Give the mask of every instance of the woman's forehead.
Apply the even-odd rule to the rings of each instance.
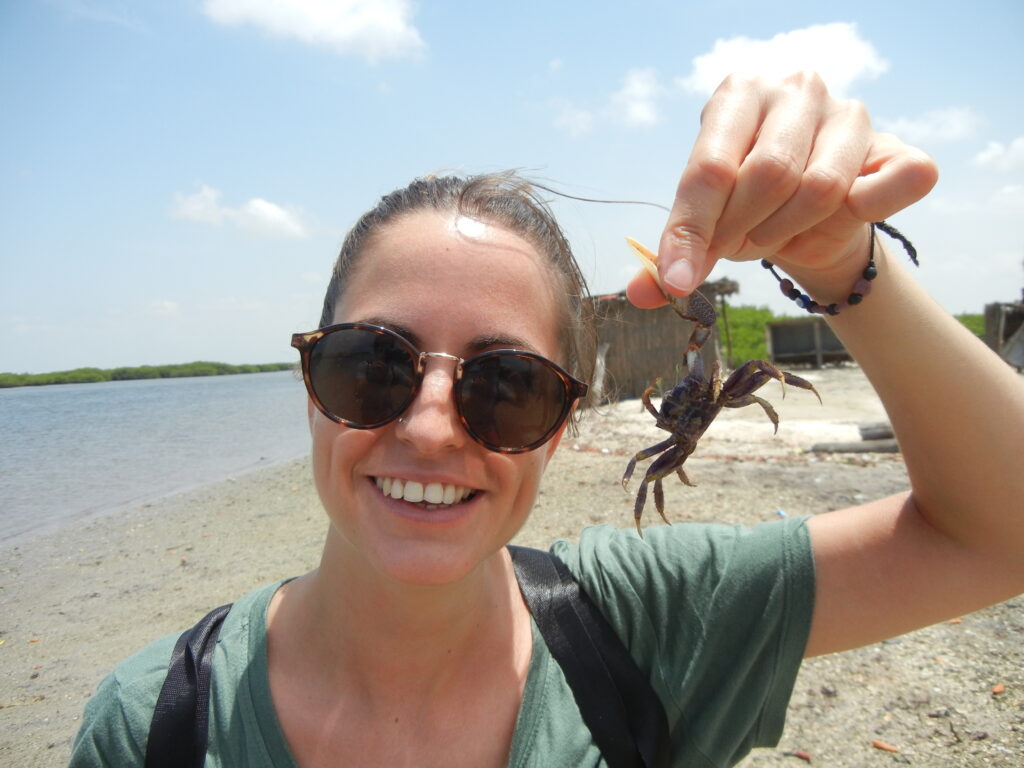
[[[363,319],[363,315],[390,317],[397,323],[422,325],[440,322],[476,335],[490,333],[532,338],[534,347],[547,347],[545,354],[557,353],[557,327],[560,315],[552,269],[529,242],[508,229],[476,218],[445,212],[430,211],[404,215],[377,232],[358,257],[339,303],[334,321]]]

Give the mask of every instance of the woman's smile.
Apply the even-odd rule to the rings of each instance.
[[[403,519],[418,523],[437,525],[449,525],[469,518],[479,506],[472,502],[482,496],[484,492],[464,486],[449,483],[431,482],[424,483],[393,477],[373,477],[372,480],[378,491],[385,509]]]
[[[375,483],[384,495],[394,499],[399,499],[410,503],[421,504],[427,508],[435,508],[446,507],[462,502],[476,492],[472,489],[464,486],[447,483],[433,482],[423,483],[412,480],[406,480],[396,477],[375,477]]]

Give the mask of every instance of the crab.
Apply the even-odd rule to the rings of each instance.
[[[675,473],[686,486],[694,486],[682,467],[697,445],[698,441],[723,408],[739,408],[754,404],[760,405],[778,432],[778,416],[771,404],[753,393],[772,380],[780,381],[784,397],[786,384],[813,392],[821,402],[820,396],[811,383],[762,360],[749,360],[732,372],[723,382],[720,362],[716,361],[711,367],[710,376],[706,376],[700,350],[711,334],[717,315],[710,301],[697,291],[681,299],[665,292],[658,275],[656,255],[635,240],[627,238],[629,244],[662,291],[672,307],[682,318],[695,324],[686,349],[687,375],[662,397],[660,407],[656,408],[650,400],[658,382],[646,388],[641,398],[644,406],[654,417],[658,427],[670,433],[670,437],[636,453],[629,462],[622,479],[622,486],[626,489],[638,462],[662,454],[649,465],[638,490],[634,507],[634,517],[638,533],[643,536],[640,524],[647,496],[648,485],[653,482],[655,506],[663,521],[670,523],[664,512],[663,478]]]

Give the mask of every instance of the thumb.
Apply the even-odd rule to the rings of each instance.
[[[675,295],[681,296],[690,294],[704,281],[713,269],[715,261],[708,252],[712,231],[691,223],[674,223],[671,216],[669,222],[662,234],[659,245],[659,257],[658,261],[661,280],[666,290]]]
[[[667,291],[675,295],[687,295],[696,289],[710,273],[716,260],[709,253],[718,220],[729,198],[730,188],[717,182],[714,175],[702,170],[699,164],[691,162],[683,172],[659,245],[659,267],[661,280]]]

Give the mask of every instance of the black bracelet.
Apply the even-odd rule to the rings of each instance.
[[[877,268],[874,261],[874,254],[876,234],[875,229],[880,229],[891,237],[900,241],[915,266],[919,266],[916,249],[904,235],[884,221],[871,223],[869,260],[859,279],[854,285],[846,301],[825,305],[819,304],[795,285],[792,280],[780,276],[773,263],[766,259],[761,260],[761,265],[770,271],[779,283],[782,294],[795,302],[797,306],[813,314],[837,315],[842,311],[861,302],[871,289],[871,283],[877,276]]]

